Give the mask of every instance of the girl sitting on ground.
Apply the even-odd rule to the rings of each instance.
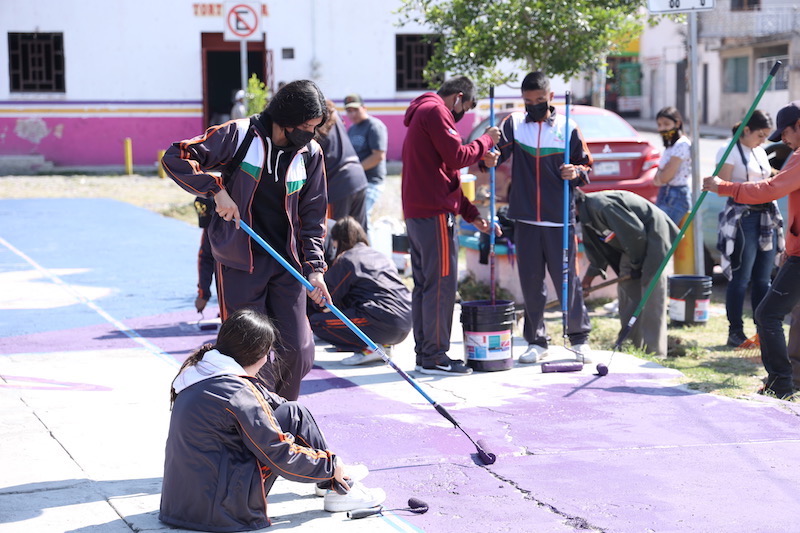
[[[358,476],[330,450],[311,413],[299,403],[286,400],[267,390],[255,376],[264,364],[274,360],[275,330],[267,316],[250,309],[240,309],[222,323],[215,345],[206,344],[186,360],[173,382],[171,391],[172,411],[168,436],[159,520],[167,524],[183,528],[211,531],[244,531],[269,527],[266,498],[278,476],[297,482],[317,484],[317,493],[325,495],[324,506],[326,511],[337,512],[379,505],[386,498],[383,490],[366,488],[353,480],[365,474],[363,466]]]

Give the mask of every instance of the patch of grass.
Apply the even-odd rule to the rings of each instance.
[[[623,343],[622,351],[684,373],[683,383],[693,390],[715,393],[730,397],[741,398],[754,393],[762,383],[761,379],[765,374],[758,349],[736,350],[726,346],[728,325],[724,310],[724,280],[715,279],[709,320],[705,323],[685,326],[669,325],[668,334],[670,338],[671,353],[683,354],[664,358],[645,353],[628,342]],[[593,300],[587,303],[592,321],[591,345],[597,349],[612,350],[616,342],[621,326],[618,315],[605,311],[601,305],[607,301]],[[553,339],[561,339],[561,312],[546,313],[546,324],[548,332]],[[746,323],[752,323],[750,318],[746,318]]]
[[[491,300],[491,292],[488,284],[477,280],[471,274],[458,283],[458,291],[462,301],[466,301]],[[510,292],[497,285],[495,292],[496,300],[502,300],[513,301],[514,299]]]

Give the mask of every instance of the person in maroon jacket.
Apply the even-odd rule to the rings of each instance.
[[[472,370],[461,361],[448,358],[457,280],[457,233],[455,229],[455,215],[460,215],[483,232],[489,231],[491,223],[479,215],[477,208],[461,193],[460,169],[483,159],[487,166],[495,166],[498,157],[490,151],[500,138],[499,128],[488,127],[485,134],[465,146],[454,124],[476,105],[476,87],[469,78],[462,76],[445,81],[437,93],[426,93],[413,100],[406,112],[404,122],[408,129],[402,151],[402,201],[410,246],[414,286],[412,294],[412,310],[417,370],[425,374],[458,375],[470,374]],[[495,231],[499,234],[499,227],[494,223]]]
[[[208,129],[204,135],[174,143],[161,161],[169,176],[184,189],[194,194],[214,198],[216,207],[207,231],[216,263],[217,294],[223,323],[237,309],[251,308],[268,314],[281,332],[280,373],[271,372],[271,365],[261,370],[260,376],[274,392],[290,400],[298,399],[301,379],[311,370],[314,358],[313,336],[307,319],[304,288],[282,266],[237,226],[240,219],[248,224],[291,264],[305,275],[315,289],[308,295],[317,303],[330,298],[323,276],[326,267],[322,251],[327,205],[326,182],[322,150],[314,139],[315,129],[327,119],[325,99],[319,88],[309,80],[290,82],[276,93],[262,113],[254,118],[233,120]],[[227,168],[242,153],[239,149],[246,150],[237,168]],[[215,176],[209,171],[222,171],[222,177]]]
[[[388,356],[392,353],[390,347],[403,341],[411,329],[411,294],[403,282],[393,262],[382,253],[370,247],[366,232],[353,217],[347,216],[338,220],[331,230],[330,237],[336,249],[336,257],[325,275],[326,284],[330,287],[334,304],[374,342],[383,345]],[[309,316],[313,332],[320,338],[333,344],[342,351],[355,351],[353,355],[342,360],[342,364],[350,366],[365,364],[383,360],[380,353],[372,350],[338,318],[323,310]]]

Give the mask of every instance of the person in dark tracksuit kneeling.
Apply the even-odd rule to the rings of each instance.
[[[307,79],[289,83],[276,93],[262,112],[247,119],[232,120],[210,128],[203,135],[175,143],[167,150],[162,163],[168,175],[186,191],[214,199],[216,207],[207,231],[216,264],[217,294],[222,322],[236,310],[248,307],[268,314],[282,333],[279,357],[283,362],[281,375],[274,375],[267,366],[260,376],[274,392],[292,401],[299,397],[301,379],[311,370],[314,359],[313,337],[306,314],[306,291],[282,265],[237,227],[240,219],[249,225],[289,263],[302,273],[315,288],[308,296],[317,303],[329,297],[323,274],[326,269],[322,246],[326,228],[327,195],[323,154],[319,144],[313,140],[316,128],[328,117],[325,99],[317,85]],[[210,171],[222,171],[220,178]]]
[[[394,263],[382,253],[370,247],[365,231],[354,218],[348,216],[338,220],[331,230],[330,237],[337,250],[336,258],[325,275],[325,281],[330,290],[335,305],[375,343],[385,345],[387,355],[391,355],[391,346],[402,342],[411,330],[411,293],[402,281]],[[344,365],[358,365],[382,360],[379,352],[370,350],[361,339],[339,319],[327,312],[318,312],[310,315],[311,328],[318,337],[333,344],[342,351],[355,351],[353,355],[341,360]]]
[[[255,310],[243,309],[232,314],[221,326],[216,343],[203,346],[185,361],[171,386],[172,411],[165,453],[165,462],[159,518],[163,523],[182,528],[219,532],[245,531],[268,527],[267,496],[278,477],[302,483],[316,483],[315,493],[324,497],[323,506],[326,511],[340,512],[379,505],[386,499],[383,489],[367,489],[360,481],[368,472],[365,466],[345,466],[339,456],[329,450],[325,439],[310,412],[300,403],[289,401],[267,390],[256,377],[259,369],[273,359],[277,333],[269,318]]]

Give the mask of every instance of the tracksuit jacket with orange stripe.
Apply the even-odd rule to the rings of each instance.
[[[551,106],[549,118],[541,122],[526,121],[527,113],[515,112],[506,117],[500,125],[501,132],[499,165],[513,155],[512,172],[507,217],[515,220],[535,222],[563,223],[563,184],[560,168],[564,162],[566,118]],[[576,123],[570,119],[570,163],[578,167],[579,177],[570,181],[571,189],[589,183],[589,175],[592,159]],[[573,194],[570,194],[570,224],[575,222]]]
[[[168,174],[179,186],[197,196],[213,197],[224,187],[239,208],[241,220],[253,227],[253,202],[263,169],[271,163],[272,152],[279,151],[276,166],[283,170],[285,163],[281,163],[281,156],[291,159],[286,168],[286,192],[284,207],[289,223],[289,232],[285,256],[306,276],[314,271],[325,272],[322,244],[326,229],[327,192],[323,153],[317,142],[313,141],[296,151],[286,151],[274,145],[269,135],[273,126],[267,115],[262,113],[263,120],[255,128],[255,137],[250,145],[242,162],[226,183],[208,171],[224,171],[233,158],[251,125],[249,118],[233,120],[210,128],[202,135],[175,143],[165,153],[161,163]],[[214,212],[208,230],[214,258],[224,265],[248,272],[253,272],[253,244],[247,233],[236,229],[232,222],[226,222]]]
[[[343,309],[357,308],[387,325],[393,325],[408,331],[411,327],[411,294],[403,282],[394,264],[382,253],[361,242],[339,255],[325,274],[325,281],[335,304]]]
[[[209,531],[238,531],[258,529],[269,526],[266,496],[277,476],[304,483],[321,482],[332,479],[338,459],[331,451],[310,448],[283,431],[273,415],[273,409],[286,400],[266,390],[256,379],[251,377],[231,358],[214,350],[205,353],[197,366],[188,366],[172,384],[178,395],[173,406],[165,455],[165,464],[159,520],[178,527]]]
[[[423,94],[412,101],[405,115],[404,124],[408,129],[402,150],[402,204],[405,218],[429,218],[445,213],[459,214],[468,222],[472,222],[479,214],[478,210],[461,192],[460,169],[478,162],[493,145],[491,137],[485,134],[469,144],[463,145],[461,137],[456,129],[452,114],[438,94],[432,92]]]

